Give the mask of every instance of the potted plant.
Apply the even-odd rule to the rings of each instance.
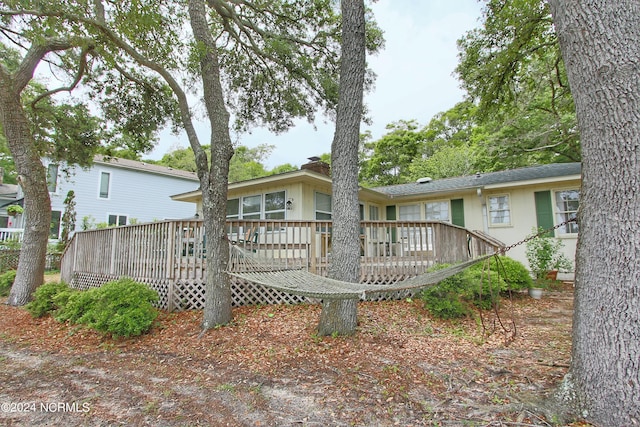
[[[562,251],[564,244],[559,239],[541,234],[545,231],[541,229],[534,229],[534,237],[527,241],[525,253],[529,264],[529,267],[535,278],[534,285],[529,292],[532,297],[536,298],[540,298],[542,293],[542,289],[546,288],[550,281],[555,281],[557,276],[558,271],[569,271],[572,267],[572,263]]]
[[[15,205],[10,205],[6,208],[7,214],[11,216],[15,216],[24,212],[24,209],[19,205],[17,205],[13,204]]]

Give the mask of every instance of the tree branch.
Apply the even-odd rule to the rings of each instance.
[[[36,67],[46,54],[54,51],[65,50],[75,47],[73,44],[65,40],[45,40],[44,44],[33,44],[26,54],[18,68],[14,74],[13,78],[17,92],[21,92],[32,79]]]
[[[33,100],[31,104],[33,108],[36,108],[36,104],[44,98],[63,91],[71,92],[74,88],[75,89],[81,80],[85,73],[87,62],[87,57],[94,48],[94,46],[90,45],[89,46],[83,47],[81,52],[77,71],[75,77],[73,81],[69,86],[57,88],[46,92],[40,95]]]

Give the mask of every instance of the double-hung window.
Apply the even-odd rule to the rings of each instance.
[[[426,220],[437,221],[450,222],[449,203],[448,201],[440,201],[438,202],[427,202],[425,205],[425,214]]]
[[[328,220],[332,219],[332,204],[331,195],[318,192],[315,193],[315,220]]]
[[[494,196],[489,196],[488,201],[489,201],[488,205],[490,225],[495,226],[502,226],[511,224],[511,219],[510,202],[509,195],[498,195]]]
[[[564,190],[555,192],[556,212],[556,220],[558,224],[560,224],[572,219],[576,218],[579,205],[579,199],[580,195],[578,190],[574,189],[569,190]],[[575,222],[569,222],[558,229],[559,234],[573,234],[578,233],[578,224]]]

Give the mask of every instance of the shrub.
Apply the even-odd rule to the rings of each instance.
[[[28,312],[34,317],[42,317],[57,310],[65,306],[56,301],[57,296],[63,293],[68,294],[78,291],[71,290],[66,284],[62,283],[53,282],[51,283],[45,283],[37,288],[34,294],[34,299],[25,306]]]
[[[464,288],[464,282],[462,272],[445,279],[437,284],[422,291],[420,297],[424,304],[431,314],[438,318],[447,319],[458,318],[467,316],[469,312],[467,305],[463,301],[461,290]],[[440,264],[428,270],[435,271],[449,267],[451,264]]]
[[[485,263],[476,264],[461,272],[442,281],[438,284],[423,291],[420,296],[428,310],[436,317],[446,319],[465,317],[471,312],[471,305],[486,310],[498,305],[500,294],[507,290],[517,290],[529,287],[533,283],[529,273],[522,263],[507,257],[501,256],[497,262],[495,258],[490,259],[488,272]],[[442,264],[429,269],[433,271],[449,267],[451,264]]]
[[[127,337],[140,335],[150,329],[157,315],[157,311],[152,304],[158,300],[157,292],[140,283],[128,278],[121,279],[107,283],[101,287],[70,295],[65,306],[55,318],[60,321],[68,321],[85,325],[101,332],[117,337]]]
[[[11,288],[15,279],[16,274],[16,270],[10,270],[0,275],[0,296],[3,297],[8,296]]]
[[[529,272],[523,263],[506,256],[499,256],[497,262],[494,256],[490,260],[490,269],[498,273],[503,277],[507,287],[504,290],[516,291],[526,289],[533,285],[533,281]]]
[[[527,241],[525,253],[531,270],[537,279],[545,279],[547,273],[552,270],[569,271],[573,268],[572,263],[562,252],[564,246],[563,242],[553,237],[540,235],[544,230],[540,228],[531,230],[535,237]]]

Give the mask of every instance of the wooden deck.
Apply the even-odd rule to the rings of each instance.
[[[204,286],[207,254],[204,227],[202,220],[175,220],[88,231],[76,232],[63,257],[61,264],[61,279],[75,287],[85,289],[124,276],[146,283],[158,291],[160,298],[159,306],[168,310],[200,308],[204,305]],[[361,282],[376,284],[392,283],[419,274],[434,264],[459,262],[497,251],[502,244],[480,233],[445,223],[421,221],[362,221],[360,230]],[[229,220],[226,226],[229,240],[263,263],[270,263],[287,268],[302,268],[320,275],[326,275],[332,258],[331,221]],[[235,305],[301,302],[300,298],[232,278],[232,291]]]

